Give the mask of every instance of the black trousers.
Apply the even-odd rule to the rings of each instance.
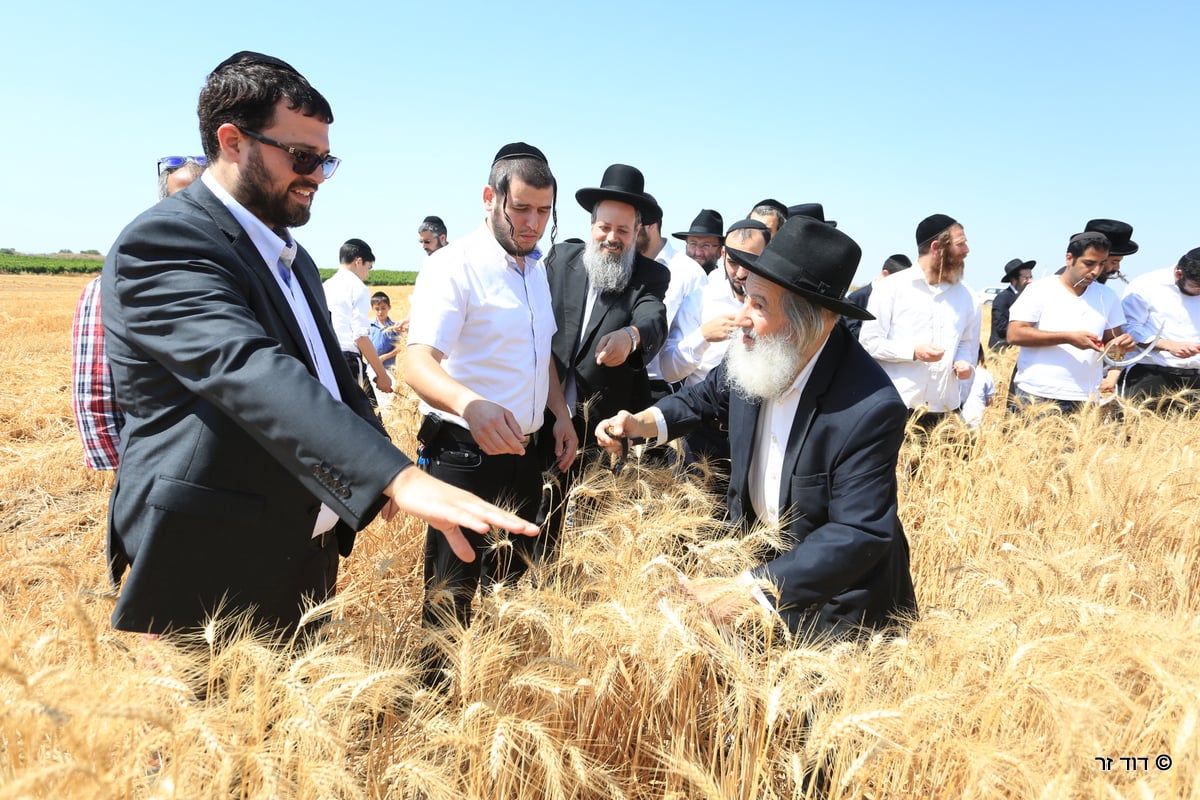
[[[463,533],[476,552],[476,561],[464,563],[454,554],[440,531],[427,527],[424,576],[426,591],[424,623],[436,626],[450,615],[465,625],[470,623],[471,603],[477,588],[519,578],[525,572],[537,542],[536,538],[499,532],[492,537],[464,529]],[[498,505],[512,510],[525,520],[536,522],[542,493],[541,467],[536,447],[531,440],[524,455],[487,455],[472,441],[466,430],[447,422],[430,442],[425,442],[422,456],[431,475]]]
[[[372,387],[366,364],[361,355],[357,352],[343,351],[343,355],[354,379],[367,397],[372,409],[378,414],[378,402]]]
[[[1187,410],[1200,399],[1200,371],[1191,371],[1165,368],[1150,364],[1134,364],[1127,369],[1120,378],[1125,397],[1135,401],[1145,401],[1151,398],[1160,398],[1158,402],[1153,404],[1154,410],[1162,412]],[[1189,390],[1193,394],[1189,397],[1174,398],[1170,396]]]

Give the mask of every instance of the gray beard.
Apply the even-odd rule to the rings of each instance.
[[[631,278],[636,251],[632,246],[619,255],[610,254],[602,250],[594,239],[587,243],[583,258],[583,262],[592,285],[600,292],[621,292],[626,288]]]
[[[745,345],[736,331],[725,354],[726,378],[729,386],[740,395],[748,400],[769,400],[781,397],[790,386],[806,363],[794,336],[777,334],[756,339],[751,348]]]

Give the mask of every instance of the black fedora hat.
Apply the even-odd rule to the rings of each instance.
[[[1004,275],[1001,281],[1005,283],[1010,283],[1020,270],[1028,268],[1032,270],[1036,264],[1036,260],[1023,261],[1019,258],[1015,258],[1006,263],[1004,270]]]
[[[636,208],[642,216],[653,216],[660,208],[655,201],[647,196],[644,190],[644,177],[641,171],[634,167],[623,164],[612,164],[604,171],[600,187],[578,189],[576,199],[585,210],[591,212],[596,204],[604,200],[614,200],[630,204]]]
[[[822,203],[804,203],[788,207],[788,218],[796,216],[800,216],[812,218],[824,223],[832,227],[837,227],[837,222],[832,220],[826,220]]]
[[[702,209],[693,221],[688,231],[672,233],[673,238],[686,240],[690,236],[706,236],[716,237],[724,242],[724,228],[722,215],[713,209]]]
[[[843,299],[861,260],[861,249],[848,235],[812,217],[798,216],[789,219],[757,258],[749,257],[744,264],[746,269],[839,314],[861,320],[871,320],[876,318],[865,310]]]
[[[1131,255],[1139,251],[1139,245],[1131,240],[1133,229],[1131,225],[1117,220],[1107,219],[1094,219],[1089,221],[1085,227],[1085,232],[1096,232],[1104,234],[1110,241],[1110,255],[1121,256]]]

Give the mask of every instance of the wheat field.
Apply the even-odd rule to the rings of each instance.
[[[408,518],[368,526],[344,570],[322,639],[301,652],[243,635],[220,651],[186,650],[110,629],[114,599],[104,568],[105,515],[110,476],[85,470],[69,403],[69,327],[83,278],[0,276],[0,527],[0,798],[913,798],[1197,798],[1200,698],[1200,500],[1197,419],[1165,419],[1131,408],[1121,420],[1100,412],[1024,425],[991,408],[976,439],[945,431],[922,455],[903,454],[901,505],[922,614],[905,637],[826,646],[788,642],[759,614],[719,628],[677,596],[674,575],[734,575],[773,532],[730,541],[712,522],[712,499],[696,481],[632,464],[618,475],[598,469],[579,488],[561,560],[535,580],[481,597],[474,626],[439,637],[455,673],[453,690],[444,694],[419,688],[422,526]],[[412,397],[399,397],[385,417],[396,443],[412,454],[416,416]],[[1012,364],[1002,356],[989,366],[1001,385]],[[407,296],[390,288],[396,317],[405,313]]]

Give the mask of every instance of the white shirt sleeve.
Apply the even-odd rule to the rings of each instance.
[[[915,342],[893,338],[892,323],[895,306],[895,283],[885,280],[876,282],[868,302],[868,310],[876,319],[864,321],[860,331],[860,343],[869,355],[879,361],[913,361],[915,352]]]
[[[468,295],[457,278],[462,277],[454,269],[455,264],[427,264],[418,276],[410,302],[410,322],[407,343],[428,345],[448,356],[458,341],[466,319]]]
[[[699,330],[703,322],[701,316],[703,305],[703,286],[689,293],[682,301],[669,330],[667,341],[658,354],[660,372],[664,380],[672,383],[681,381],[697,369],[705,352],[710,344]]]

